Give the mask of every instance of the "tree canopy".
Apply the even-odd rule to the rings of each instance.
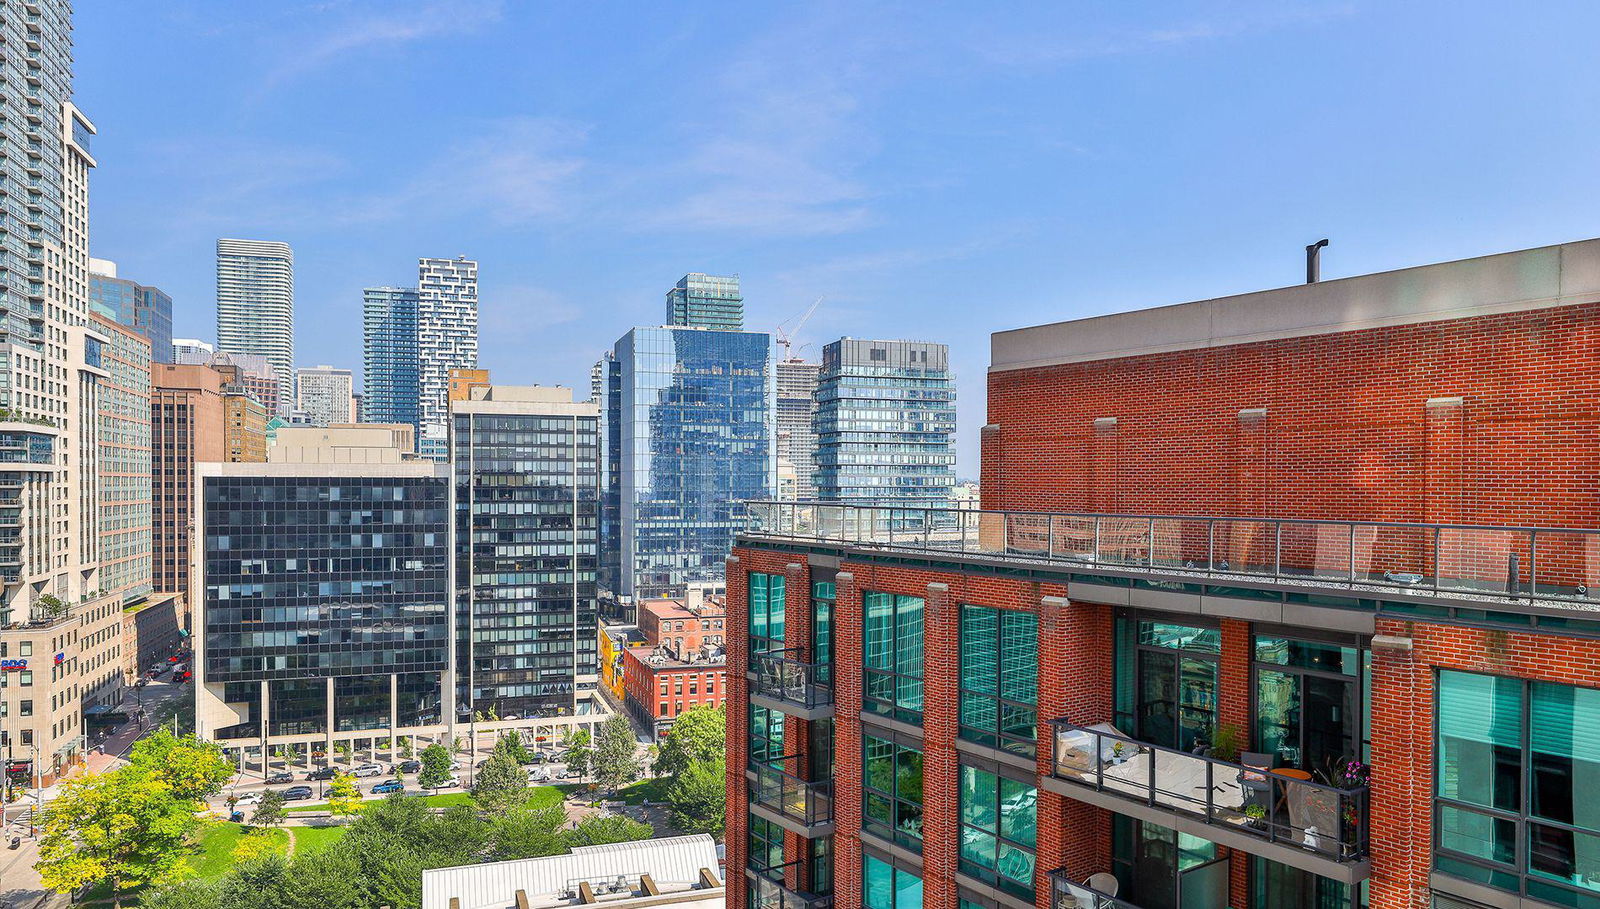
[[[613,792],[637,779],[641,772],[636,738],[629,720],[622,715],[613,715],[600,728],[592,762],[598,785]]]
[[[698,705],[683,712],[675,719],[659,749],[655,764],[656,774],[663,776],[675,776],[684,772],[692,764],[698,761],[724,762],[726,746],[726,716],[723,706]]]
[[[724,835],[726,804],[725,764],[721,761],[696,761],[673,780],[667,789],[666,796],[673,825],[686,833],[706,833],[721,841]]]

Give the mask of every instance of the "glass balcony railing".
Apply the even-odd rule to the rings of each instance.
[[[809,827],[831,823],[833,819],[833,780],[808,781],[787,772],[780,765],[786,758],[777,762],[753,767],[751,771],[755,778],[748,781],[748,793],[750,801]]]
[[[791,872],[798,878],[800,871],[800,863],[796,861],[773,867],[762,867],[752,864],[749,871],[751,905],[757,909],[832,909],[834,904],[832,894],[816,894],[789,888],[786,884]]]
[[[1294,846],[1338,862],[1362,861],[1368,853],[1369,789],[1364,785],[1342,787],[1316,782],[1310,772],[1296,768],[1273,768],[1266,759],[1259,766],[1233,762],[1142,742],[1116,732],[1110,725],[1083,727],[1061,719],[1053,720],[1051,765],[1053,778],[1142,804],[1192,816],[1208,824],[1224,826],[1270,842]]]
[[[1075,882],[1060,869],[1049,874],[1051,893],[1050,903],[1051,909],[1143,909],[1137,905],[1114,897],[1092,887],[1086,883]]]
[[[827,664],[806,663],[792,658],[800,652],[797,647],[751,655],[749,666],[754,677],[750,690],[753,695],[764,696],[806,710],[828,707],[833,704],[830,668]]]
[[[758,501],[746,503],[748,534],[922,551],[979,555],[1195,577],[1214,583],[1237,579],[1474,599],[1600,605],[1600,531],[1528,527],[1023,512],[862,506],[835,503]]]

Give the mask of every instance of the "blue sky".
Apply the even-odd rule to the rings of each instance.
[[[189,0],[83,0],[76,5],[77,101],[99,125],[91,208],[92,254],[118,261],[123,274],[173,294],[175,335],[214,338],[214,238],[282,238],[296,249],[298,360],[360,368],[360,288],[413,281],[417,256],[466,254],[480,261],[482,361],[500,381],[587,385],[587,366],[628,327],[662,321],[664,291],[686,270],[741,274],[749,328],[768,329],[826,298],[801,335],[808,357],[839,335],[949,342],[960,383],[961,473],[975,476],[990,331],[1294,283],[1302,278],[1304,243],[1329,235],[1323,275],[1333,277],[1600,235],[1600,58],[1593,51],[1600,5],[1588,3],[1368,2],[736,3],[328,2]]]

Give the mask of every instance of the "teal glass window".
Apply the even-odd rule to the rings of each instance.
[[[763,869],[772,869],[781,867],[784,863],[783,853],[784,831],[780,826],[755,815],[749,815],[749,862],[752,867]]]
[[[748,577],[751,646],[753,652],[761,653],[782,650],[784,646],[785,624],[785,577],[781,575],[751,572]]]
[[[863,828],[887,840],[891,840],[909,848],[920,850],[923,812],[923,754],[918,750],[870,735],[864,735],[863,792]]]
[[[1435,866],[1438,870],[1549,903],[1585,909],[1600,909],[1600,809],[1592,795],[1594,783],[1600,780],[1600,690],[1441,669],[1437,677]]]
[[[768,765],[777,762],[785,756],[784,743],[784,714],[780,711],[770,709],[752,704],[749,708],[750,714],[749,736],[750,762],[752,767]]]
[[[831,666],[833,655],[833,633],[832,620],[836,599],[836,584],[831,581],[817,581],[812,584],[812,662],[818,665],[817,682],[828,685],[832,681]]]
[[[1036,788],[977,768],[963,765],[961,769],[959,795],[961,834],[960,866],[963,873],[1023,898],[1031,898],[1034,892],[1036,833]]]
[[[863,678],[863,708],[868,711],[918,725],[922,718],[923,677],[923,617],[925,601],[919,597],[868,591],[863,596],[864,627],[863,642],[864,671]]]
[[[897,868],[870,855],[863,855],[863,902],[865,909],[922,909],[922,879],[914,873]]]
[[[996,609],[968,604],[961,607],[960,628],[961,738],[1031,757],[1036,754],[1038,654],[1037,615],[1029,612]]]

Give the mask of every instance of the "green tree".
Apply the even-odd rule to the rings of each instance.
[[[532,756],[523,743],[521,735],[515,731],[509,731],[496,742],[495,751],[503,750],[508,754],[520,765],[526,765],[532,763]]]
[[[713,761],[724,762],[726,746],[726,715],[723,706],[699,705],[684,711],[673,722],[664,742],[660,745],[654,766],[655,772],[661,776],[675,776],[684,772],[692,763]]]
[[[571,733],[562,741],[565,747],[564,760],[570,769],[576,772],[580,777],[588,774],[593,752],[590,733],[584,728]]]
[[[409,736],[400,736],[398,740],[401,750],[401,755],[404,760],[409,760],[414,758],[414,750],[412,740]]]
[[[471,794],[474,801],[484,810],[491,813],[500,813],[524,803],[527,796],[527,778],[525,772],[507,752],[498,749],[478,771]]]
[[[139,902],[140,909],[222,909],[222,884],[218,882],[206,882],[190,879],[157,886],[142,893]]]
[[[642,840],[651,838],[655,832],[651,826],[622,815],[593,815],[581,821],[566,834],[569,847],[599,845]]]
[[[201,740],[192,734],[177,736],[163,726],[136,742],[128,756],[129,764],[167,783],[175,797],[198,802],[219,794],[236,770],[224,755],[219,744]]]
[[[432,788],[444,783],[450,777],[452,760],[448,750],[442,744],[434,743],[423,749],[420,760],[422,767],[419,777],[419,785],[425,789]]]
[[[566,851],[567,841],[561,829],[565,823],[565,810],[561,805],[557,805],[542,809],[517,808],[491,818],[492,861],[499,861],[557,855]]]
[[[337,843],[329,848],[310,853],[298,853],[291,864],[288,878],[291,901],[283,909],[365,909],[375,904],[368,900],[362,881],[363,870],[358,857],[344,843]]]
[[[625,716],[613,715],[600,728],[592,761],[597,781],[603,788],[613,792],[637,779],[642,771],[637,755],[637,744],[631,724]]]
[[[706,833],[721,841],[724,835],[726,803],[725,765],[722,760],[712,761],[697,761],[675,777],[667,789],[666,795],[673,826],[686,833]]]
[[[336,817],[346,817],[360,813],[363,798],[355,779],[347,773],[337,773],[329,785],[327,795],[330,812]]]
[[[104,881],[110,885],[114,906],[120,907],[125,891],[160,881],[174,873],[186,850],[189,837],[200,827],[193,802],[176,796],[172,784],[132,765],[117,771],[69,781],[41,813],[42,834],[36,867],[45,886],[62,893]]]
[[[263,796],[261,801],[256,807],[251,818],[251,823],[257,826],[276,827],[282,824],[286,818],[286,801],[282,793],[276,790],[268,790]]]

